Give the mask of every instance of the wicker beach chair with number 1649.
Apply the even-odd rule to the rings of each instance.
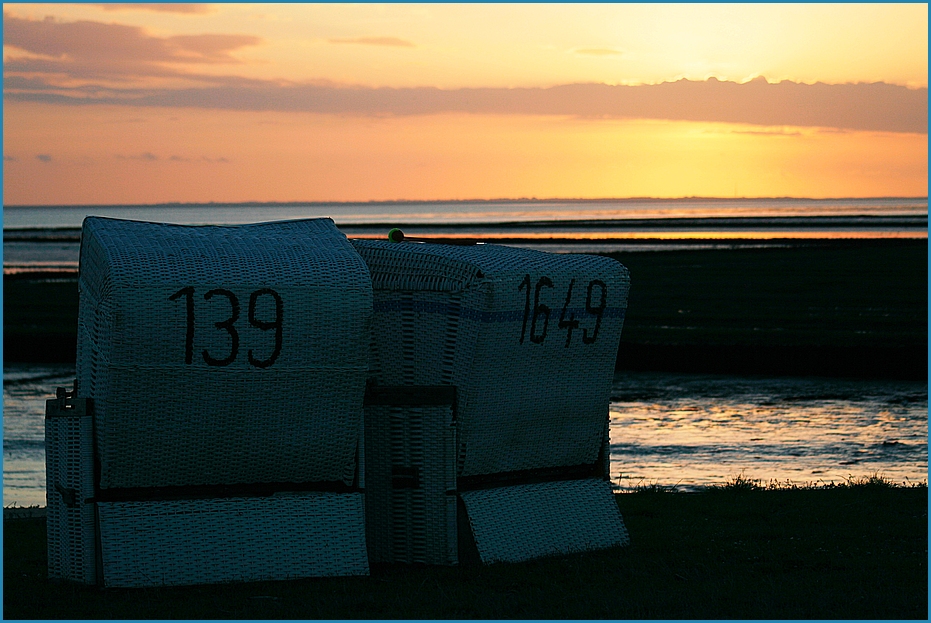
[[[608,481],[607,419],[610,389],[629,289],[628,269],[610,258],[582,255],[560,255],[487,244],[456,246],[432,243],[351,240],[371,271],[374,295],[371,375],[373,388],[411,388],[409,394],[367,402],[365,419],[367,529],[372,560],[445,564],[476,556],[483,562],[524,560],[548,555],[605,548],[627,543],[627,534]],[[418,402],[417,391],[431,390]]]

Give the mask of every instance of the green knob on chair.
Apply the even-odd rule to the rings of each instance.
[[[388,233],[388,238],[389,242],[400,242],[404,240],[404,233],[398,228],[392,228]]]

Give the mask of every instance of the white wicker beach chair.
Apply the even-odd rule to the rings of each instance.
[[[82,486],[91,473],[92,496],[82,489],[75,503],[92,506],[96,521],[58,520],[51,508],[66,502],[56,487],[74,476],[49,478],[49,533],[91,531],[72,543],[49,539],[50,558],[88,560],[87,543],[100,541],[96,573],[72,571],[76,565],[59,564],[50,575],[111,586],[148,586],[368,573],[360,457],[372,293],[366,265],[328,218],[229,227],[168,225],[88,217],[81,233],[77,398],[88,399],[93,421],[91,452],[69,432],[63,446],[53,421],[50,445],[64,448],[49,455],[49,475],[76,469]]]
[[[456,246],[420,243],[352,240],[372,272],[374,311],[371,373],[378,386],[455,386],[454,416],[449,427],[437,412],[434,433],[442,438],[417,442],[444,448],[447,439],[455,438],[455,456],[442,459],[455,464],[455,481],[421,496],[437,498],[432,506],[447,508],[443,521],[431,519],[434,525],[448,526],[447,533],[434,537],[432,561],[441,561],[457,531],[474,538],[481,561],[520,560],[570,551],[602,548],[627,543],[627,534],[607,481],[607,424],[609,395],[629,288],[628,270],[612,259],[593,256],[552,254],[492,245]],[[381,491],[390,481],[387,462],[372,457],[418,452],[420,447],[384,434],[385,428],[421,415],[397,405],[388,413],[384,407],[366,407],[366,475],[370,549],[382,553],[375,559],[406,560],[399,547],[379,544],[402,533],[412,536],[428,521],[411,507],[387,502],[398,493]],[[464,508],[458,519],[447,500],[456,490]],[[375,529],[375,521],[393,521],[394,529]]]

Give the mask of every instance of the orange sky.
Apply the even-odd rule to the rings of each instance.
[[[298,5],[4,5],[4,204],[43,204],[509,198],[519,197],[740,196],[927,196],[927,5],[558,5]]]

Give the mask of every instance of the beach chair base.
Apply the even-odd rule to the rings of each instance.
[[[202,584],[241,581],[281,580],[311,577],[365,575],[369,573],[365,536],[363,493],[306,492],[259,498],[221,498],[190,500],[98,503],[103,585],[110,587],[133,587]]]
[[[46,401],[46,426],[48,578],[109,587],[140,587],[304,578],[308,577],[368,575],[369,569],[366,547],[364,496],[361,491],[340,492],[324,491],[280,492],[266,496],[132,501],[101,501],[95,482],[92,401],[74,397],[74,393],[59,389],[58,398]]]
[[[453,387],[383,387],[380,396],[370,390],[365,409],[366,522],[370,559],[372,563],[390,563],[454,565],[458,562],[456,511],[456,444],[453,407],[455,392]]]
[[[507,562],[519,562],[541,557],[596,550],[625,545],[630,541],[609,482],[599,478],[591,478],[489,488],[460,493],[467,515],[478,556],[482,563]]]

